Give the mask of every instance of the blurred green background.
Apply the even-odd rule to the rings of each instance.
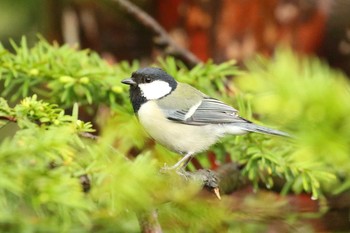
[[[349,232],[350,142],[350,114],[348,77],[350,48],[349,23],[350,2],[346,0],[327,1],[241,0],[208,1],[204,0],[138,0],[133,2],[156,19],[176,43],[196,55],[203,63],[189,67],[184,60],[167,56],[175,53],[150,30],[113,0],[94,1],[90,0],[0,0],[0,89],[2,97],[0,104],[1,135],[0,156],[0,232],[147,232],[141,222],[150,222],[148,212],[159,213],[155,220],[167,232]],[[165,163],[174,163],[178,156],[149,140],[134,116],[128,98],[128,89],[119,82],[141,66],[158,65],[180,81],[189,83],[210,95],[238,108],[241,115],[255,122],[284,130],[296,136],[293,141],[256,134],[239,137],[227,137],[209,151],[196,157],[190,167],[190,172],[202,168],[210,168],[218,172],[226,183],[222,185],[223,199],[220,203],[212,193],[202,190],[198,183],[187,183],[176,176],[159,176],[159,169]],[[98,143],[80,136],[88,131],[101,137]]]

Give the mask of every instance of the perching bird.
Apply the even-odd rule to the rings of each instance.
[[[284,136],[288,136],[288,134],[280,131],[257,125],[239,116],[236,109],[218,100],[204,94],[195,88],[187,84],[178,82],[171,76],[161,69],[157,68],[143,68],[133,73],[131,78],[124,79],[121,83],[130,85],[130,99],[134,110],[141,124],[145,129],[149,135],[159,143],[171,150],[180,153],[185,156],[169,169],[182,169],[187,165],[194,155],[207,149],[225,135],[240,135],[250,132],[254,132]]]

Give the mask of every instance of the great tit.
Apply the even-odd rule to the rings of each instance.
[[[130,86],[129,92],[131,101],[134,111],[137,116],[139,121],[149,135],[159,143],[171,150],[180,153],[185,156],[174,165],[166,169],[181,169],[185,168],[194,155],[198,153],[206,150],[224,136],[229,134],[238,135],[245,134],[251,132],[284,136],[288,136],[288,134],[280,131],[257,125],[239,116],[236,109],[224,103],[205,94],[193,87],[187,84],[178,82],[170,75],[161,69],[157,68],[142,68],[133,73],[131,77],[123,80],[122,83]]]

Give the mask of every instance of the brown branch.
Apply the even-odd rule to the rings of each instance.
[[[98,140],[99,138],[100,137],[87,132],[82,132],[78,134],[80,135],[78,136],[82,136],[81,137],[90,139],[94,140]]]
[[[216,171],[217,176],[220,181],[219,185],[220,191],[223,194],[229,194],[242,188],[249,184],[247,177],[243,176],[242,173],[242,166],[236,163],[226,163],[218,168]]]
[[[0,116],[0,120],[6,120],[12,122],[17,122],[17,119],[15,117],[11,116]]]
[[[200,169],[193,172],[184,172],[182,175],[188,179],[197,180],[202,183],[204,188],[215,194],[221,200],[220,194],[229,194],[244,187],[249,183],[246,177],[242,175],[241,171],[242,167],[235,163],[228,163],[221,166],[215,171],[207,169]]]
[[[153,211],[145,212],[138,214],[138,218],[141,230],[142,233],[161,233],[163,232],[160,225],[158,221],[158,214],[156,210],[151,210]]]
[[[194,66],[201,62],[194,54],[187,50],[177,45],[173,39],[169,35],[161,25],[152,17],[137,6],[127,0],[111,0],[117,3],[130,14],[141,23],[146,27],[153,31],[156,36],[154,43],[159,46],[164,48],[164,52],[167,54],[172,55],[183,61],[190,67]]]

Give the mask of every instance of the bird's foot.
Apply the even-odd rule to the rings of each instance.
[[[164,165],[160,170],[161,173],[176,172],[176,174],[180,175],[182,177],[187,180],[191,177],[190,173],[186,171],[183,167],[179,166],[174,166],[176,165],[170,166],[170,167],[165,164]]]
[[[192,159],[193,153],[187,153],[184,157],[180,159],[177,163],[172,166],[168,167],[167,164],[164,164],[160,171],[164,173],[167,172],[172,171],[176,171],[178,173],[179,170],[183,170],[184,172],[184,169],[190,161]]]
[[[175,171],[177,173],[178,173],[185,170],[183,169],[185,168],[181,167],[179,164],[172,165],[174,166],[168,166],[165,162],[164,165],[160,170],[161,173],[165,173]]]
[[[189,172],[185,170],[185,167],[178,164],[176,164],[170,167],[165,164],[164,165],[160,170],[161,173],[174,172],[185,180],[188,181],[192,179],[192,180],[196,180],[201,182],[205,188],[209,189],[210,190],[215,194],[218,199],[222,199],[221,198],[219,190],[219,179],[216,173],[210,170],[206,169],[196,170],[198,171],[193,172]]]
[[[176,172],[178,175],[182,177],[186,180],[192,179],[191,178],[191,173],[182,168],[181,168],[177,170],[176,171]]]
[[[179,168],[181,167],[176,164],[172,166],[168,166],[165,162],[164,166],[160,169],[160,172],[165,173],[171,171],[175,171],[179,169],[181,169]]]

